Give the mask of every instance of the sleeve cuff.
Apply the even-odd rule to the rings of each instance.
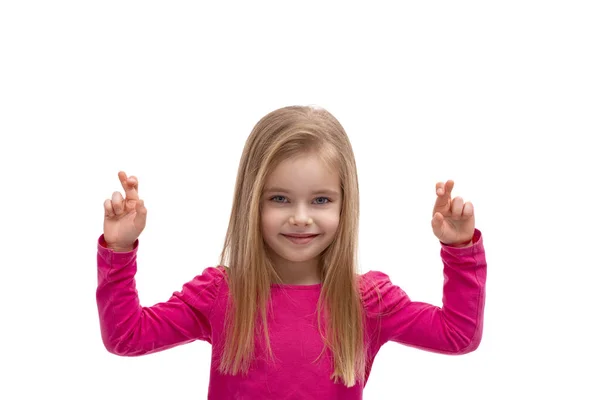
[[[106,242],[104,238],[104,233],[98,239],[97,247],[98,253],[108,264],[117,262],[126,263],[134,257],[136,256],[138,248],[139,242],[139,238],[134,242],[133,249],[127,252],[117,252],[107,247]]]
[[[475,252],[479,252],[483,250],[483,241],[481,231],[475,228],[474,234],[472,240],[473,244],[471,246],[461,247],[456,247],[449,245],[443,244],[441,241],[440,243],[442,247],[442,251],[457,255],[472,254]]]

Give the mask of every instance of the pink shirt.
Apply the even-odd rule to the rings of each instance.
[[[140,306],[135,284],[137,241],[132,252],[116,253],[106,247],[102,235],[98,243],[98,277],[97,300],[102,338],[107,351],[122,356],[137,356],[160,351],[197,340],[205,340],[213,345],[208,399],[362,399],[363,386],[358,384],[350,388],[331,380],[331,365],[329,357],[321,357],[318,363],[312,364],[322,350],[323,343],[316,325],[316,306],[322,285],[272,285],[273,314],[269,318],[269,331],[272,349],[277,362],[273,364],[260,357],[255,360],[247,377],[222,375],[218,371],[218,349],[224,342],[224,321],[228,290],[223,274],[223,266],[206,268],[203,273],[187,283],[167,301],[150,307]],[[429,351],[448,354],[463,354],[477,349],[482,336],[486,273],[486,263],[481,233],[476,229],[473,246],[462,249],[441,245],[441,256],[444,266],[443,307],[439,307],[411,300],[402,289],[391,283],[389,277],[382,272],[370,271],[360,276],[360,288],[367,319],[366,328],[368,344],[367,378],[377,352],[384,343],[392,341]],[[381,297],[380,303],[375,289],[379,290]]]

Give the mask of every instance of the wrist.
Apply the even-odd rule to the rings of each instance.
[[[444,245],[457,248],[468,247],[473,245],[473,237],[471,237],[468,241],[452,243],[448,243],[440,242]]]
[[[100,243],[102,246],[115,252],[129,252],[133,250],[135,246],[135,243],[130,245],[123,245],[115,243],[109,243],[102,237],[100,241]]]

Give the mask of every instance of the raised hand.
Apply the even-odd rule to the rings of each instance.
[[[104,221],[104,238],[108,247],[116,251],[131,251],[136,240],[144,229],[146,222],[147,209],[145,208],[143,200],[139,199],[138,192],[138,183],[137,178],[133,176],[129,177],[121,170],[118,174],[119,179],[125,192],[125,200],[120,192],[113,192],[112,199],[106,199],[104,203],[105,216]]]
[[[469,202],[465,203],[461,197],[451,198],[451,192],[454,186],[454,181],[448,179],[447,183],[439,182],[436,185],[436,190],[437,198],[433,209],[432,228],[435,235],[442,243],[449,245],[455,245],[459,246],[469,244],[474,234],[474,226],[475,226],[473,205]]]

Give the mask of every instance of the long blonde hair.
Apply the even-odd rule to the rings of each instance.
[[[267,177],[281,161],[309,152],[317,153],[327,165],[339,172],[342,194],[342,202],[339,226],[332,243],[321,255],[321,270],[322,286],[318,304],[318,326],[326,347],[330,350],[333,357],[333,373],[331,377],[336,383],[340,379],[349,388],[358,381],[364,382],[366,358],[363,309],[357,282],[357,252],[359,208],[359,194],[355,158],[346,132],[336,118],[324,109],[305,106],[290,106],[273,111],[262,118],[255,126],[246,142],[239,165],[230,220],[220,261],[221,265],[228,265],[226,277],[230,294],[226,325],[226,337],[219,369],[221,373],[230,374],[247,373],[254,356],[256,335],[262,329],[268,354],[273,361],[267,326],[267,305],[270,295],[271,284],[277,276],[265,249],[260,226],[261,199]],[[325,316],[325,330],[321,324],[321,316]]]

